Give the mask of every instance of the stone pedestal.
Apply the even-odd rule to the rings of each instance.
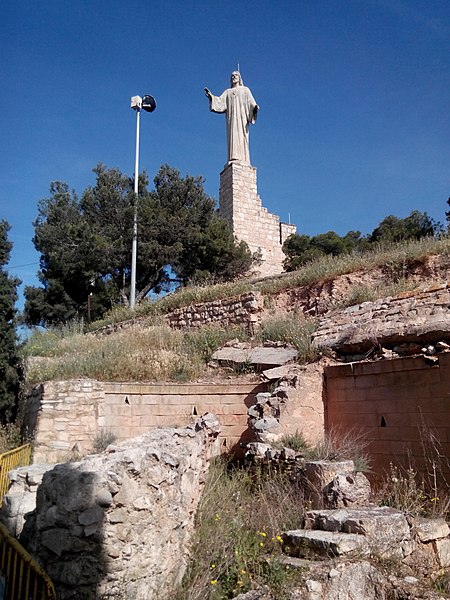
[[[226,165],[220,176],[220,214],[227,219],[237,239],[245,241],[252,252],[261,251],[262,262],[259,268],[261,275],[272,275],[281,273],[283,269],[283,261],[285,257],[282,251],[282,244],[289,235],[296,232],[296,225],[281,223],[279,217],[271,213],[263,206],[260,198],[257,193],[256,168],[248,164],[234,162]]]

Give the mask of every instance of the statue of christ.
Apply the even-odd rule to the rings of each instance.
[[[249,89],[243,85],[241,76],[238,71],[234,71],[231,75],[231,88],[225,90],[221,96],[214,96],[207,87],[205,93],[210,102],[210,111],[218,113],[225,113],[226,118],[228,153],[228,163],[238,161],[248,164],[250,164],[249,150],[249,134],[248,129],[249,123],[255,123],[259,107],[253,97]]]

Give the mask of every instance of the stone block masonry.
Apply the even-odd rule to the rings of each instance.
[[[282,272],[284,256],[282,246],[286,238],[291,234],[296,232],[296,225],[281,223],[278,216],[269,212],[263,205],[257,191],[256,167],[238,162],[234,162],[227,165],[220,175],[220,213],[229,223],[235,236],[240,240],[245,241],[252,252],[261,252],[262,258],[260,269],[262,275],[274,275]]]
[[[325,426],[327,430],[349,431],[354,430],[364,435],[369,444],[368,451],[372,458],[374,471],[378,473],[389,470],[390,463],[410,466],[427,479],[435,466],[437,477],[443,476],[450,481],[450,353],[441,353],[433,363],[421,356],[330,366],[325,368],[326,389],[325,410]]]
[[[221,424],[220,444],[222,452],[241,452],[240,442],[252,441],[254,437],[247,424],[247,409],[254,403],[256,394],[267,389],[267,383],[209,385],[211,384],[174,384],[110,383],[91,380],[50,381],[35,387],[26,400],[23,413],[24,429],[34,440],[33,463],[63,461],[92,451],[95,439],[102,433],[113,433],[118,441],[136,437],[156,428],[189,425],[201,415],[210,412],[216,414]]]

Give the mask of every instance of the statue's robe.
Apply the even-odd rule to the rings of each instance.
[[[249,134],[248,129],[249,123],[255,123],[257,114],[257,105],[249,89],[244,86],[237,86],[225,90],[221,96],[212,96],[210,104],[211,111],[218,113],[226,113],[227,140],[228,146],[228,162],[235,161],[240,161],[244,163],[250,164],[249,149]]]

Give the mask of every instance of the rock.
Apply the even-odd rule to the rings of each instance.
[[[36,510],[28,516],[20,540],[27,550],[38,559],[55,584],[59,600],[73,600],[75,589],[77,598],[144,598],[152,600],[168,597],[170,590],[180,582],[187,564],[188,547],[196,510],[217,435],[217,419],[212,415],[205,415],[194,426],[175,429],[156,429],[138,438],[115,445],[113,451],[86,457],[78,463],[59,464],[47,471],[38,489]],[[118,491],[112,494],[108,487],[111,483]]]
[[[370,483],[366,476],[361,472],[344,474],[338,473],[329,484],[325,486],[323,491],[326,504],[329,508],[342,508],[352,506],[363,506],[368,504],[371,493],[371,488]]]
[[[276,441],[281,437],[282,429],[280,424],[278,420],[274,417],[269,416],[257,420],[253,425],[253,429],[259,441],[265,443],[272,443]]]
[[[366,552],[368,549],[368,544],[366,538],[362,535],[350,533],[342,533],[334,531],[323,531],[303,529],[284,532],[282,536],[284,544],[283,550],[292,556],[309,557],[313,556],[317,554],[324,556],[338,556],[359,550],[357,552]]]
[[[309,461],[305,462],[305,475],[308,482],[308,498],[312,503],[312,508],[323,508],[327,500],[324,492],[325,488],[330,484],[338,474],[349,475],[354,475],[354,465],[353,461],[329,461],[321,460],[319,461]]]
[[[249,442],[246,447],[246,457],[249,458],[263,459],[267,458],[267,454],[271,452],[273,449],[271,445],[266,443],[256,442]]]
[[[450,539],[446,538],[444,539],[437,539],[433,541],[433,547],[440,566],[441,568],[445,568],[450,567]]]
[[[13,536],[18,537],[21,533],[25,522],[25,518],[35,509],[37,488],[43,477],[46,472],[54,467],[54,465],[44,464],[37,464],[28,466],[21,467],[10,472],[9,475],[11,482],[9,489],[3,500],[0,512],[0,520],[8,529]]]
[[[450,529],[444,518],[414,518],[413,529],[418,538],[421,542],[426,542],[446,537],[450,534]]]
[[[300,374],[305,370],[305,366],[295,365],[282,365],[284,366],[276,367],[265,370],[261,373],[261,379],[267,381],[272,381],[283,380],[291,384],[295,383]]]
[[[364,303],[350,307],[342,311],[332,311],[322,320],[318,329],[313,335],[312,347],[317,349],[326,348],[340,354],[350,355],[371,352],[374,346],[373,340],[377,340],[377,346],[396,349],[410,343],[419,344],[424,353],[432,355],[436,352],[434,343],[450,336],[450,322],[448,318],[448,307],[450,291],[446,286],[441,289],[418,290],[411,294]]]
[[[221,363],[232,364],[249,364],[260,370],[283,365],[296,359],[298,355],[298,351],[294,348],[278,347],[258,347],[245,349],[230,347],[224,347],[213,353],[211,359]]]
[[[334,510],[316,510],[307,512],[305,527],[327,531],[357,534],[366,537],[374,554],[381,556],[398,556],[402,559],[404,555],[400,543],[410,540],[410,528],[405,514],[401,511],[388,507],[369,507]]]

